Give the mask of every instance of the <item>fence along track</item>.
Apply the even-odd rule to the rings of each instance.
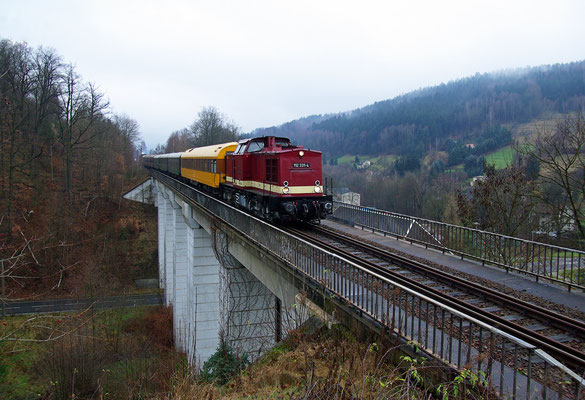
[[[459,226],[444,223],[361,206],[356,206],[334,201],[333,219],[367,228],[377,232],[414,242],[436,249],[494,265],[507,270],[512,270],[533,276],[537,280],[542,279],[561,284],[566,285],[569,291],[576,288],[585,290],[585,251],[566,248]]]
[[[363,265],[369,272],[387,278],[395,283],[394,289],[389,291],[379,290],[366,275],[346,276],[352,283],[341,288],[340,296],[352,299],[361,311],[372,315],[372,309],[384,315],[386,326],[393,326],[398,334],[424,348],[436,358],[456,367],[473,369],[471,365],[476,364],[475,372],[488,378],[490,382],[500,389],[500,395],[508,394],[515,398],[531,398],[538,392],[547,398],[576,398],[584,383],[578,374],[563,366],[556,360],[570,358],[572,364],[582,371],[585,367],[585,355],[559,343],[545,343],[535,337],[533,332],[524,332],[508,327],[510,323],[462,302],[394,273],[386,271],[359,257],[348,252],[340,250],[336,244],[327,244],[297,229],[285,229],[298,237],[315,244],[359,265]],[[552,384],[558,391],[555,396],[550,397],[550,383],[544,378],[545,374],[559,378],[565,374],[575,379],[575,387],[565,392],[566,388]],[[333,265],[331,278],[334,287],[339,273]],[[524,385],[519,383],[518,370],[525,377]],[[556,359],[550,356],[543,348],[557,355]],[[512,391],[505,393],[505,387],[513,387]]]
[[[484,375],[500,394],[517,398],[534,398],[535,394],[551,399],[558,398],[577,398],[583,387],[583,380],[545,352],[526,342],[418,292],[314,245],[209,196],[179,181],[153,170],[152,175],[187,198],[190,202],[218,218],[256,243],[258,247],[284,261],[298,273],[320,284],[332,294],[341,298],[372,319],[391,328],[400,335],[408,339],[417,347],[459,370],[469,369],[479,375]],[[493,361],[499,359],[507,361],[499,363]]]
[[[572,318],[505,294],[459,277],[396,254],[382,248],[376,247],[353,238],[322,227],[315,226],[311,229],[320,235],[331,238],[337,242],[342,243],[376,257],[382,261],[386,261],[425,277],[429,277],[452,288],[461,289],[471,295],[480,297],[490,302],[495,303],[519,313],[529,318],[535,319],[552,327],[574,335],[581,339],[585,339],[585,322]],[[585,371],[585,353],[574,350],[551,339],[550,343],[560,346],[564,353],[574,354],[576,358],[573,365]],[[406,277],[395,271],[391,270],[386,272],[396,279],[401,279],[409,284],[424,287],[429,286],[420,283],[411,277]],[[446,292],[428,288],[441,297]],[[476,308],[462,301],[457,301],[464,307]],[[500,320],[500,324],[511,324],[511,321]],[[541,336],[529,330],[525,330],[531,335]],[[351,255],[345,255],[345,257],[353,257]],[[543,336],[540,340],[547,340]]]

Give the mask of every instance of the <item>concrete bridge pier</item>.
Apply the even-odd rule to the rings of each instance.
[[[252,361],[273,346],[281,337],[277,337],[281,329],[275,324],[279,319],[276,307],[278,298],[273,294],[228,251],[228,241],[226,235],[216,231],[214,235],[215,240],[214,249],[221,265],[219,293],[221,334],[230,346],[239,354],[247,353]]]
[[[166,261],[165,257],[166,253],[165,227],[166,221],[166,209],[168,200],[168,196],[165,190],[156,185],[155,188],[157,199],[156,205],[158,209],[157,214],[158,238],[158,252],[159,274],[159,289],[165,289],[165,285]]]
[[[242,241],[238,234],[233,237],[222,231],[208,215],[203,213],[162,183],[155,180],[154,186],[158,208],[159,282],[165,293],[165,304],[173,307],[173,329],[176,348],[186,354],[191,365],[200,367],[217,350],[221,335],[238,353],[247,353],[252,361],[282,338],[288,329],[296,327],[303,319],[294,303],[299,290],[295,287],[294,280],[279,266],[265,257],[264,253]]]
[[[164,289],[165,305],[173,307],[173,331],[177,350],[184,352],[192,365],[203,364],[215,351],[219,343],[219,264],[214,254],[211,244],[211,237],[193,217],[192,207],[174,194],[173,192],[159,183],[157,187],[159,248],[159,272],[160,286]]]
[[[186,351],[190,364],[194,365],[201,364],[208,359],[216,350],[219,343],[220,319],[220,305],[218,299],[220,265],[215,256],[212,248],[210,236],[194,218],[191,206],[183,203],[183,215],[188,224],[187,257],[190,269],[186,282],[187,294],[186,302],[187,312],[185,317],[187,321],[187,332],[177,332],[176,335],[187,334],[188,344]]]

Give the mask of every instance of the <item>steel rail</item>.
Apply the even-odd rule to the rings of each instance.
[[[532,276],[538,281],[542,279],[567,286],[568,290],[578,289],[585,290],[585,279],[581,273],[585,268],[585,251],[563,247],[461,226],[396,213],[362,206],[358,206],[334,201],[334,211],[332,219],[348,223],[377,232],[403,239],[412,243],[414,242],[443,251],[448,252],[503,268],[507,271],[512,270]]]
[[[468,314],[475,318],[523,340],[561,359],[581,371],[585,371],[585,353],[541,335],[522,326],[506,320],[494,314],[484,311],[480,308],[453,297],[395,272],[384,268],[376,264],[309,235],[305,232],[297,229],[287,228],[289,232],[341,256],[367,268],[372,271],[396,281],[431,298],[442,302],[455,309]]]
[[[572,318],[562,314],[555,313],[542,307],[483,286],[434,268],[419,262],[389,251],[338,233],[331,230],[315,226],[313,229],[324,235],[331,237],[337,240],[345,241],[353,246],[373,255],[390,261],[394,263],[416,271],[433,278],[438,281],[468,292],[475,295],[479,294],[484,299],[520,312],[528,317],[536,319],[554,327],[574,334],[585,339],[585,322]]]

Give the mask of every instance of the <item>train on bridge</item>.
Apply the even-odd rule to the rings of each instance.
[[[184,152],[144,156],[143,160],[145,167],[163,172],[174,176],[181,180],[194,185],[236,206],[264,219],[281,223],[293,221],[310,221],[322,219],[332,212],[332,196],[324,193],[321,152],[293,145],[288,138],[269,136],[241,140],[239,141],[189,149]]]

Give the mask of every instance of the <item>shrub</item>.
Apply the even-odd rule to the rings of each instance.
[[[235,351],[222,340],[221,341],[217,350],[204,364],[200,375],[200,379],[206,382],[215,383],[219,385],[224,385],[232,378],[240,373],[245,368],[249,361],[247,354],[244,353],[241,357],[236,354]]]
[[[129,321],[123,329],[127,332],[133,332],[145,337],[153,344],[156,349],[163,350],[169,350],[174,348],[173,331],[173,314],[172,307],[153,307],[148,309],[145,315],[138,316]]]

